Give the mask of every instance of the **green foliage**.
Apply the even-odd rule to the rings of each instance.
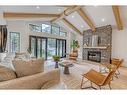
[[[60,60],[60,56],[54,55],[53,58],[55,62],[61,61]]]
[[[79,44],[77,40],[73,40],[72,45],[71,43],[71,48],[75,49],[80,47]]]

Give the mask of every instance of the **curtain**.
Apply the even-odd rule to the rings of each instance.
[[[0,53],[5,52],[7,40],[7,30],[6,25],[0,25]]]

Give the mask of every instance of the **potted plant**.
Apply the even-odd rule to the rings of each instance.
[[[55,55],[54,54],[53,59],[55,62],[55,68],[58,68],[58,63],[60,60],[60,56]]]
[[[73,40],[71,45],[71,49],[72,47],[73,51],[78,51],[76,50],[80,47],[78,41],[77,40]]]

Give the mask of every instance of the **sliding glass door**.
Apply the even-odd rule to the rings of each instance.
[[[41,56],[42,51],[41,46],[42,46],[41,43],[41,38],[37,38],[37,57],[40,58]]]
[[[59,55],[62,59],[62,57],[66,57],[66,40],[59,39],[47,38],[40,37],[34,36],[30,36],[30,49],[32,53],[32,56],[34,56],[38,58],[42,57],[46,59],[52,59],[52,56],[57,55]]]
[[[57,46],[56,44],[57,50],[57,55],[59,55],[61,57],[66,57],[66,40],[58,39],[57,40]]]
[[[38,58],[43,57],[45,60],[46,58],[46,38],[40,38],[42,37],[38,38],[37,39],[37,56]]]
[[[56,39],[54,39],[48,38],[47,43],[47,59],[52,59],[52,56],[56,55]]]
[[[62,47],[63,47],[62,49],[63,53],[62,51],[62,57],[66,57],[66,40],[63,40]]]
[[[32,56],[36,56],[36,37],[30,37],[30,48],[32,55]]]
[[[39,37],[31,36],[30,37],[30,47],[32,54],[32,56],[34,56],[38,58],[43,57],[45,60],[46,58],[46,38]]]
[[[46,60],[47,58],[47,48],[46,50],[47,46],[46,43],[47,45],[47,39],[45,38],[46,39],[42,39],[41,44],[42,42],[41,47],[41,57],[45,58]]]

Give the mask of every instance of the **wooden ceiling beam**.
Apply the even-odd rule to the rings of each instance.
[[[32,13],[12,13],[6,12],[3,14],[5,18],[36,18],[49,17],[59,17],[59,14],[46,14]]]
[[[115,18],[117,25],[117,26],[119,30],[123,30],[123,25],[122,20],[120,15],[120,11],[118,6],[112,6],[112,8]]]
[[[89,26],[92,30],[92,31],[96,31],[96,28],[93,23],[91,19],[90,19],[82,8],[78,9],[80,10],[77,10],[78,13]]]
[[[72,7],[68,7],[65,11],[60,14],[60,16],[52,20],[51,19],[51,23],[55,23],[55,22],[64,18],[74,12],[80,9],[82,7],[80,6],[70,6]]]
[[[81,35],[83,35],[74,25],[70,23],[67,19],[64,18],[62,19],[65,24],[75,31]]]

